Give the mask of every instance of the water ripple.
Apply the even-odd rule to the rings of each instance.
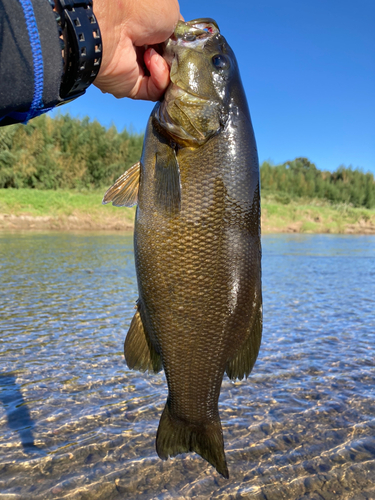
[[[123,342],[133,314],[137,295],[131,237],[105,234],[0,234],[0,329],[0,499],[125,499],[174,499],[197,498],[269,500],[375,499],[375,367],[374,354],[375,332],[375,238],[371,236],[268,235],[263,239],[264,313],[264,335],[260,355],[249,380],[234,383],[225,378],[219,402],[231,478],[229,482],[218,476],[210,466],[195,454],[182,455],[166,462],[159,460],[155,452],[156,430],[167,392],[163,373],[154,376],[128,371],[123,358]]]

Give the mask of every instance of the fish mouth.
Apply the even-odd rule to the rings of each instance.
[[[186,87],[183,83],[178,80],[173,80],[171,77],[171,86],[170,84],[171,89],[170,90],[174,89],[174,95],[180,97],[184,95],[184,94],[188,94],[193,99],[202,103],[211,99],[195,92],[191,89]]]
[[[215,20],[211,18],[201,18],[186,22],[179,21],[171,38],[181,39],[185,42],[193,42],[197,39],[203,39],[220,33],[219,27]]]
[[[170,79],[174,87],[189,94],[194,98],[199,98],[203,100],[204,96],[194,92],[194,90],[185,86],[178,78],[178,64],[179,56],[178,53],[180,49],[194,49],[200,46],[203,47],[208,40],[220,33],[218,25],[212,18],[199,18],[186,22],[179,20],[174,32],[168,40],[163,45],[163,56],[170,68]],[[174,60],[177,65],[173,65]]]
[[[202,18],[186,22],[179,21],[173,34],[165,44],[163,55],[170,67],[170,83],[163,97],[161,104],[156,113],[155,118],[167,135],[180,145],[200,146],[220,129],[220,115],[219,102],[212,98],[208,91],[195,83],[194,77],[189,76],[189,71],[195,71],[194,64],[187,63],[190,52],[203,52],[206,44],[211,38],[221,36],[217,23],[211,18]],[[181,64],[185,69],[180,73]],[[187,50],[187,59],[183,59],[186,55]]]
[[[182,21],[178,21],[176,28],[170,38],[164,43],[163,50],[163,57],[171,68],[174,58],[177,56],[176,49],[178,47],[194,48],[200,45],[204,45],[207,40],[220,33],[219,27],[215,20],[208,18],[200,18],[186,22]]]
[[[192,105],[206,105],[210,100],[209,98],[202,95],[194,92],[190,89],[186,89],[178,80],[175,82],[171,82],[170,88],[166,100],[171,101],[177,100],[182,100]]]

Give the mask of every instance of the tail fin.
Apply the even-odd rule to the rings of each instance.
[[[194,451],[216,468],[217,471],[224,477],[228,479],[229,477],[224,450],[224,445],[221,425],[219,417],[215,422],[199,426],[192,425],[179,420],[173,417],[170,411],[167,402],[160,420],[156,441],[156,451],[161,459],[167,460],[169,456],[173,457],[178,454],[187,452]]]

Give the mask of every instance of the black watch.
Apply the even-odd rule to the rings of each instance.
[[[58,27],[63,57],[63,72],[60,90],[60,101],[58,105],[63,104],[76,98],[84,94],[87,88],[95,79],[99,71],[102,58],[102,41],[99,26],[93,11],[93,5],[92,0],[48,0],[53,8]]]

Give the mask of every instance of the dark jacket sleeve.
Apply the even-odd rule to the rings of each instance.
[[[25,122],[32,117],[42,113],[59,103],[59,91],[63,67],[61,50],[55,18],[48,0],[0,0],[0,126],[20,122]],[[36,28],[30,36],[30,24]],[[30,110],[32,103],[34,111],[30,115]],[[38,70],[37,76],[34,72]],[[42,98],[37,99],[38,95]]]

